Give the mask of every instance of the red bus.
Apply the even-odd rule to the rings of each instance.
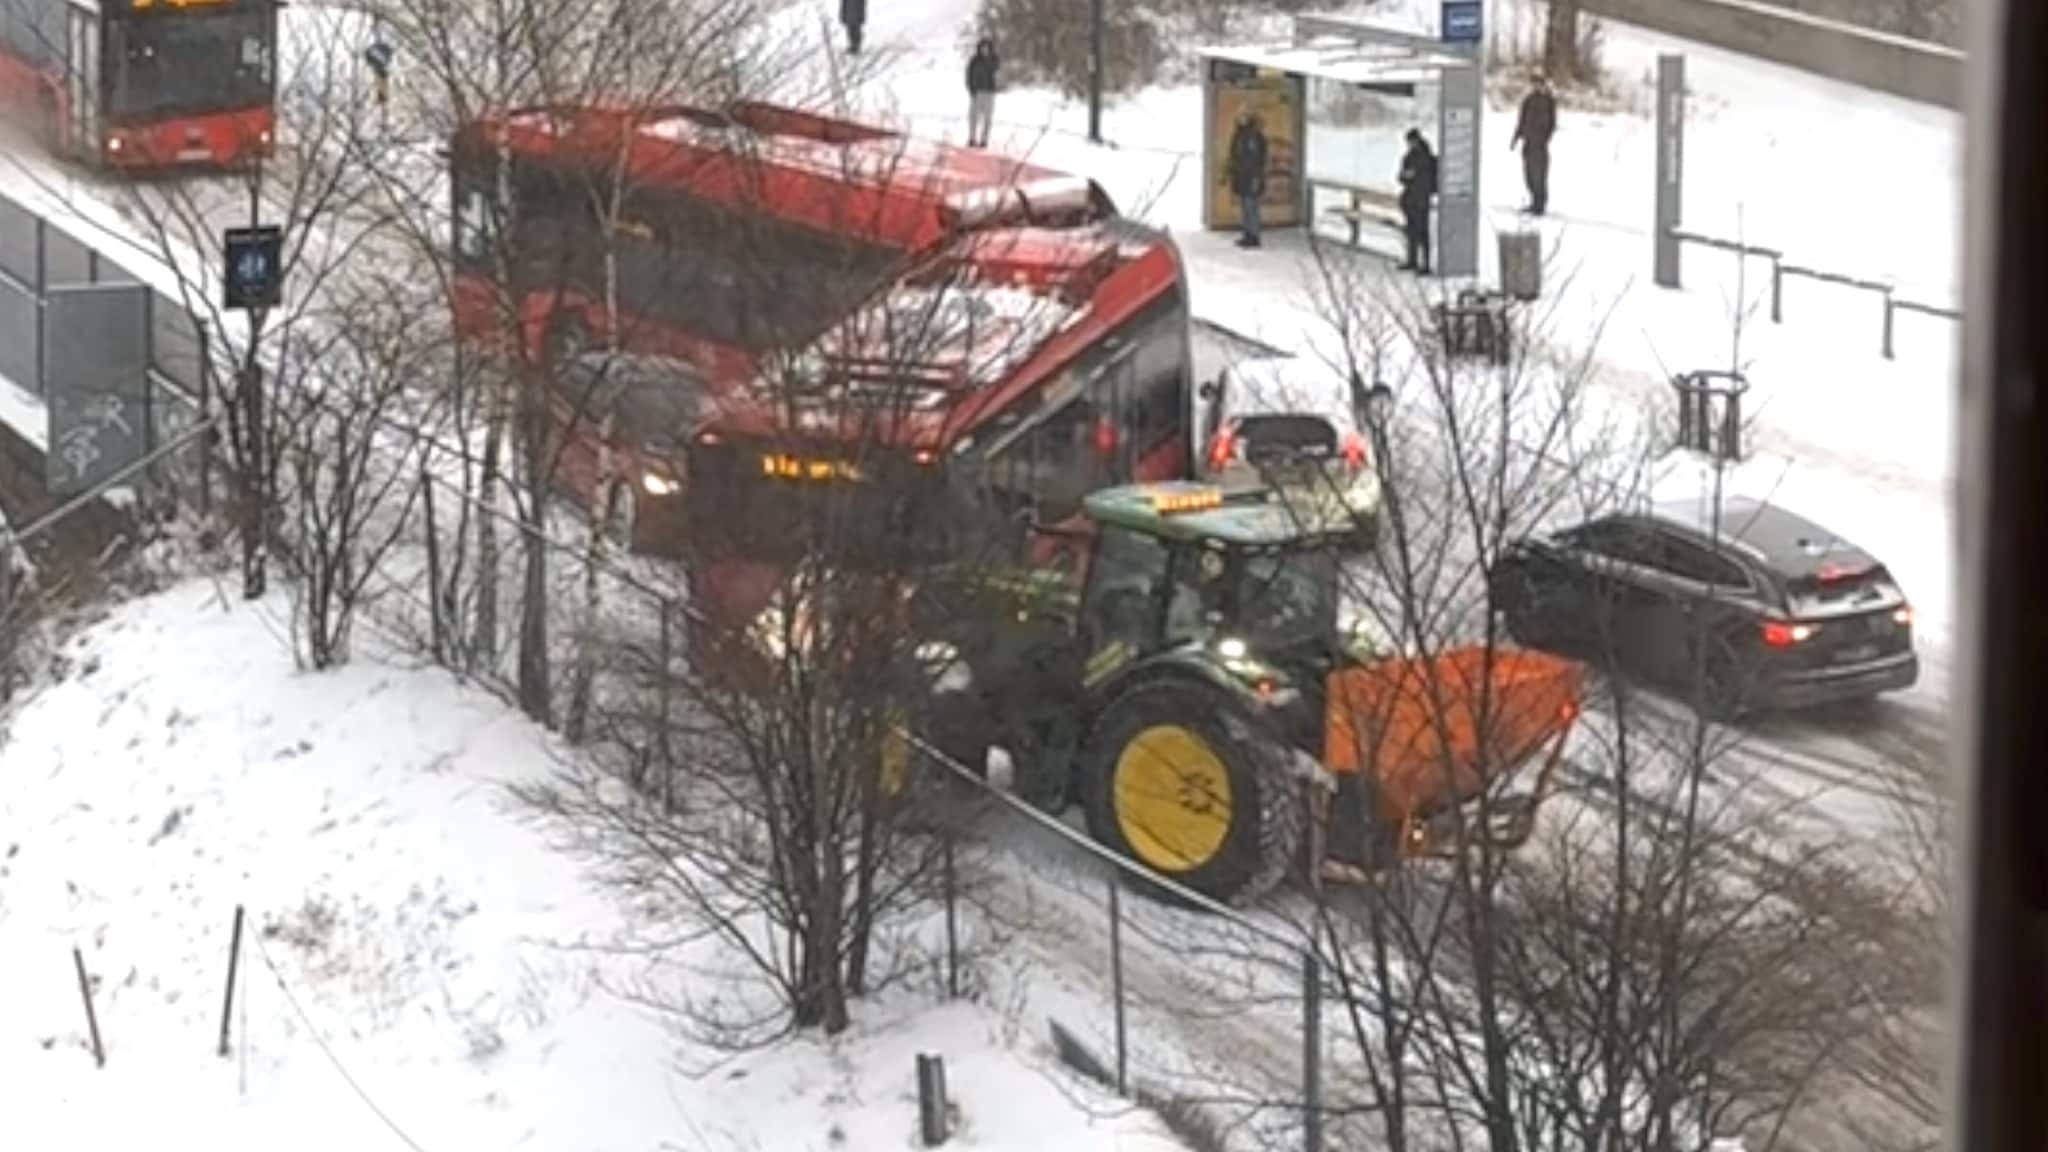
[[[628,114],[588,107],[519,110],[486,116],[458,130],[451,148],[458,329],[474,340],[502,340],[512,316],[524,357],[561,364],[600,344],[677,363],[676,389],[694,393],[695,428],[681,457],[610,446],[635,479],[634,549],[654,553],[683,538],[692,541],[693,581],[700,603],[752,616],[787,562],[808,550],[805,510],[822,494],[877,504],[861,521],[913,533],[942,551],[936,512],[964,471],[1049,520],[1077,512],[1081,494],[1104,483],[1186,477],[1191,461],[1193,382],[1187,297],[1180,256],[1167,235],[1121,217],[1099,186],[1013,159],[784,108],[745,102],[719,111],[679,107]],[[565,479],[580,489],[592,480],[595,436],[574,436],[563,453]],[[861,346],[907,315],[925,330],[915,351]],[[509,187],[519,235],[500,247],[491,208]],[[518,252],[517,285],[500,285],[501,254]],[[798,390],[815,402],[790,404],[790,364],[809,374]],[[673,428],[636,431],[672,440]]]
[[[97,166],[142,171],[191,166],[233,167],[270,153],[274,123],[278,0],[0,0],[0,99],[58,152]]]

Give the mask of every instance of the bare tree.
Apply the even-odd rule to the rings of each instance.
[[[222,179],[189,179],[124,183],[116,205],[140,237],[145,254],[176,273],[175,299],[208,339],[209,362],[201,369],[235,382],[220,392],[228,468],[234,482],[244,596],[256,600],[268,591],[272,552],[281,545],[302,604],[303,645],[312,664],[324,667],[344,657],[350,620],[369,570],[386,545],[365,538],[387,529],[376,514],[395,496],[402,505],[410,492],[373,477],[367,442],[398,384],[386,379],[366,408],[349,386],[322,400],[330,379],[321,360],[366,331],[358,269],[384,255],[391,237],[367,176],[380,147],[364,114],[366,85],[357,60],[362,31],[348,15],[323,11],[306,14],[307,34],[280,70],[275,141],[270,153]],[[282,232],[283,305],[242,314],[227,310],[217,292],[225,276],[219,238],[225,226],[275,224]],[[363,358],[342,373],[344,385],[360,383]]]
[[[304,659],[319,670],[345,661],[358,610],[380,569],[406,534],[412,512],[428,483],[419,464],[425,451],[411,390],[441,363],[441,340],[415,309],[419,294],[407,290],[401,277],[371,271],[336,293],[342,300],[325,320],[323,336],[302,341],[294,352],[310,361],[305,372],[292,374],[311,387],[280,392],[274,399],[284,434],[276,447],[275,467],[287,492],[291,519],[286,531]]]
[[[1422,829],[1382,826],[1388,852],[1409,835],[1444,846],[1443,860],[1384,870],[1360,890],[1325,889],[1315,913],[1357,1074],[1329,1107],[1391,1147],[1701,1149],[1715,1136],[1743,1135],[1752,1148],[1806,1147],[1817,1100],[1840,1087],[1905,1002],[1881,957],[1908,923],[1895,885],[1872,881],[1853,838],[1814,836],[1810,806],[1757,796],[1741,732],[1717,721],[1726,672],[1702,637],[1674,638],[1698,653],[1689,673],[1651,693],[1617,655],[1637,644],[1618,609],[1601,609],[1587,636],[1518,636],[1552,646],[1577,638],[1577,654],[1597,672],[1557,795],[1518,852],[1494,831],[1513,811],[1490,784]],[[1423,672],[1412,689],[1439,730],[1424,745],[1449,749],[1456,726],[1478,732],[1477,747],[1508,746],[1515,718],[1451,673],[1456,663],[1421,659],[1463,649],[1485,666],[1519,659],[1497,613],[1516,592],[1493,577],[1516,538],[1633,505],[1647,496],[1657,443],[1597,416],[1591,352],[1553,353],[1547,317],[1525,317],[1513,329],[1512,353],[1497,363],[1448,355],[1446,315],[1421,294],[1385,287],[1343,254],[1323,254],[1319,292],[1334,379],[1383,379],[1397,392],[1400,417],[1382,429],[1375,456],[1384,488],[1379,545],[1355,564],[1357,601],[1371,631]],[[1476,778],[1526,788],[1529,777],[1481,763]],[[1358,731],[1383,731],[1398,718],[1386,712],[1353,715]],[[1444,759],[1435,768],[1448,781],[1466,767]]]
[[[443,206],[435,180],[394,181],[394,195],[410,202],[416,241],[440,257],[443,284],[455,300],[456,261],[467,259],[487,270],[494,287],[491,352],[463,356],[446,399],[455,437],[475,453],[460,482],[477,507],[461,512],[452,555],[439,557],[436,605],[456,604],[469,577],[473,620],[465,653],[476,667],[495,667],[498,651],[500,518],[516,525],[521,542],[518,655],[514,677],[523,709],[543,722],[556,720],[549,622],[549,510],[564,450],[578,432],[585,404],[559,376],[562,362],[589,348],[631,345],[616,306],[617,263],[642,197],[626,146],[636,126],[680,104],[713,109],[781,86],[812,95],[799,78],[818,78],[779,8],[749,0],[616,0],[593,9],[586,4],[452,6],[437,0],[389,0],[376,10],[406,67],[393,92],[405,122],[439,140],[470,132],[455,158],[463,196],[477,198],[476,217],[455,220],[475,248],[451,251],[444,245]],[[546,170],[516,157],[503,134],[485,140],[473,126],[521,108],[549,108],[599,152]],[[528,210],[542,184],[555,208]]]
[[[775,223],[766,176],[772,159],[735,144],[745,202],[716,221],[737,257],[722,307],[760,359],[753,384],[721,394],[718,441],[683,445],[681,454],[641,466],[686,479],[686,518],[676,544],[691,585],[687,602],[663,602],[660,636],[626,637],[592,706],[592,730],[637,790],[620,796],[604,774],[583,774],[533,797],[638,885],[689,908],[778,990],[778,1011],[736,1021],[707,1004],[689,1005],[694,1022],[731,1044],[793,1027],[845,1028],[849,1001],[898,975],[898,956],[884,944],[922,901],[936,842],[904,834],[911,754],[901,735],[957,651],[932,643],[951,622],[985,619],[979,585],[955,578],[1011,544],[1007,518],[979,516],[974,473],[949,470],[932,447],[949,405],[991,385],[1052,332],[1057,303],[977,277],[976,262],[1002,258],[972,233],[928,246],[914,225],[873,209],[873,181],[915,186],[920,168],[879,161],[873,147],[849,152],[834,223],[802,243]]]

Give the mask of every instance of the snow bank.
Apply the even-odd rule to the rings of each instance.
[[[632,918],[511,807],[503,785],[540,779],[558,762],[541,735],[491,697],[373,651],[339,672],[312,676],[292,669],[281,601],[251,608],[204,580],[122,607],[64,650],[65,676],[9,716],[0,770],[0,1078],[9,1088],[9,1127],[27,1147],[207,1146],[224,1149],[466,1148],[783,1150],[908,1147],[914,1130],[913,1053],[944,1053],[965,1149],[1174,1149],[1150,1120],[1124,1113],[1048,1066],[1050,1056],[1007,1048],[997,1022],[977,1006],[932,1007],[913,997],[867,1007],[853,1034],[837,1043],[798,1043],[741,1057],[693,1079],[713,1058],[611,990],[679,979],[707,957],[646,957],[608,951]],[[234,1058],[215,1057],[232,909],[249,908]],[[92,972],[107,1067],[94,1069],[68,952],[78,946]]]

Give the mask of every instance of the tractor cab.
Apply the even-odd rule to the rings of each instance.
[[[1305,683],[1311,690],[1339,648],[1340,548],[1351,527],[1336,515],[1327,524],[1303,523],[1299,511],[1260,487],[1230,489],[1195,482],[1171,482],[1110,489],[1090,495],[1084,506],[1097,538],[1081,599],[1075,639],[1083,657],[1082,685],[1108,687],[1119,673],[1172,653],[1223,684],[1250,694],[1247,704],[1272,707]]]

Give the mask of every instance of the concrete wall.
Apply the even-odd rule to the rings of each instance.
[[[27,549],[36,566],[47,572],[78,575],[90,571],[93,564],[117,539],[132,538],[132,524],[127,514],[102,501],[92,501],[28,543]],[[16,530],[24,528],[63,503],[47,494],[44,455],[36,446],[0,422],[0,510]]]
[[[1837,23],[1749,0],[1580,0],[1583,11],[1914,100],[1958,110],[1962,105],[1964,56],[1954,49]]]

